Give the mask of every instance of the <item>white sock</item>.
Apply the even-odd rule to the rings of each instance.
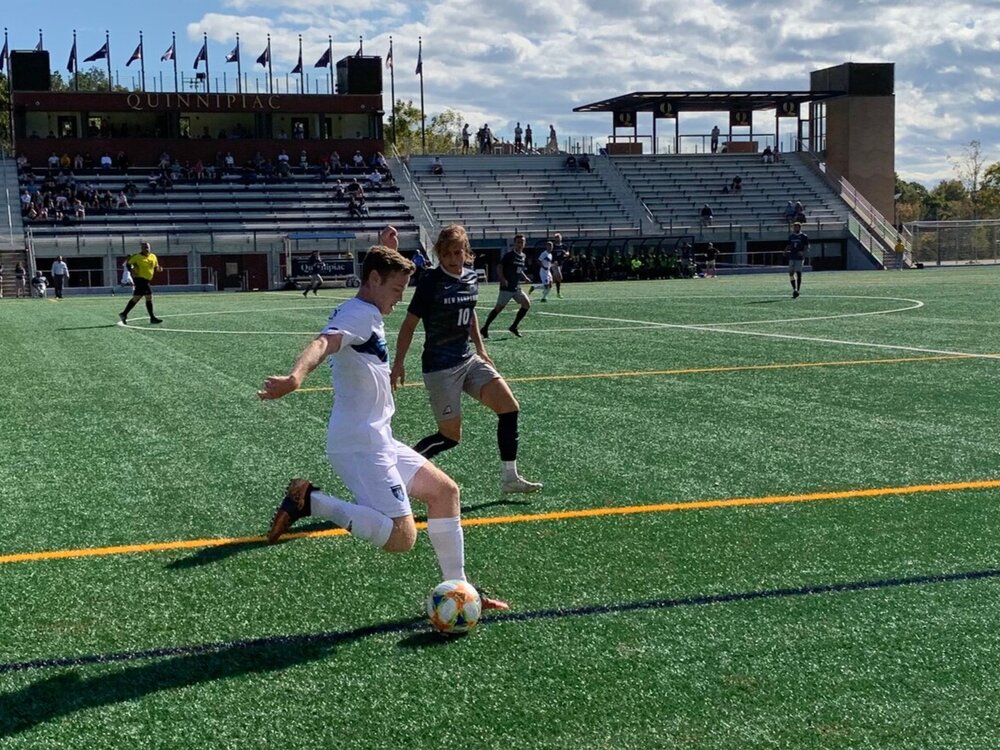
[[[351,535],[364,540],[380,548],[386,544],[392,531],[393,525],[392,519],[373,509],[328,495],[315,489],[311,495],[311,505],[312,515],[332,520],[336,525],[349,531]]]
[[[502,461],[502,478],[505,480],[516,478],[518,476],[516,460],[514,461]]]
[[[427,531],[436,555],[442,575],[442,580],[465,580],[464,561],[464,535],[459,516],[447,518],[432,518],[428,520]]]
[[[546,299],[550,291],[551,287],[545,287],[543,293],[542,299]]]

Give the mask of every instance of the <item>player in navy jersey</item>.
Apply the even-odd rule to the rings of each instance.
[[[804,261],[808,254],[810,243],[808,236],[802,232],[800,223],[793,223],[792,232],[789,236],[785,252],[788,258],[789,266],[789,276],[793,291],[792,298],[799,297],[801,288],[802,272]]]
[[[517,301],[520,307],[509,330],[515,336],[520,337],[519,324],[531,307],[530,300],[520,286],[522,281],[530,283],[530,279],[525,273],[526,257],[524,253],[525,241],[524,235],[518,233],[514,238],[514,248],[502,257],[497,269],[500,285],[500,289],[495,307],[489,314],[481,330],[482,338],[488,338],[488,330],[491,323],[505,308],[511,300]]]
[[[405,382],[405,360],[418,322],[423,321],[425,340],[422,355],[423,378],[438,428],[437,432],[424,438],[414,446],[414,450],[428,459],[459,444],[462,433],[462,391],[491,408],[498,416],[497,439],[502,466],[501,487],[504,493],[536,492],[542,484],[528,481],[519,475],[517,468],[519,404],[486,352],[475,311],[478,295],[478,275],[469,265],[472,259],[468,237],[463,226],[453,225],[442,230],[432,252],[437,265],[420,278],[398,336],[390,381],[394,389]]]
[[[553,262],[551,271],[554,284],[556,288],[557,297],[562,298],[561,291],[561,287],[563,280],[563,265],[570,259],[571,253],[569,246],[564,244],[560,233],[556,233],[553,240],[552,257]]]

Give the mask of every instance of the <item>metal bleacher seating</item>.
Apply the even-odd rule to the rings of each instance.
[[[229,233],[323,231],[372,232],[391,222],[403,232],[416,231],[416,224],[397,188],[391,185],[371,186],[362,175],[338,174],[323,181],[314,173],[294,173],[286,178],[245,182],[239,175],[229,175],[218,181],[177,180],[169,189],[149,190],[149,177],[155,170],[134,168],[125,173],[115,170],[78,173],[73,177],[78,185],[92,185],[99,191],[110,190],[115,197],[129,179],[140,191],[131,199],[129,208],[87,209],[86,219],[60,222],[24,220],[36,238],[133,234]],[[338,178],[344,186],[356,176],[364,189],[369,216],[360,218],[349,216],[347,198],[337,198],[335,185]],[[23,175],[20,182],[22,190],[28,183]],[[36,184],[43,177],[36,172]]]

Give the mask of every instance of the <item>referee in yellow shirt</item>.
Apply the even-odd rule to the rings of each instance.
[[[158,324],[163,321],[156,317],[154,313],[150,284],[155,271],[161,271],[156,255],[152,253],[148,242],[142,242],[140,248],[140,252],[129,257],[127,261],[127,267],[131,270],[134,280],[134,292],[124,311],[119,314],[121,323],[127,325],[127,317],[129,313],[142,297],[145,297],[145,305],[150,317],[150,324]]]

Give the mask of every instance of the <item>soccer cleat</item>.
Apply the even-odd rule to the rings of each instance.
[[[560,292],[557,292],[557,297],[558,299],[562,299],[563,297]]]
[[[510,606],[507,602],[490,596],[488,592],[474,584],[469,583],[476,589],[480,596],[482,610],[509,610]]]
[[[542,302],[546,302],[548,301],[546,297],[543,296],[540,301]]]
[[[284,496],[272,520],[271,526],[267,534],[267,544],[275,544],[293,523],[303,517],[311,515],[311,492],[316,489],[308,480],[296,478],[291,480]]]
[[[530,285],[527,291],[527,295],[530,296],[533,292],[535,289],[534,285]]]
[[[799,292],[798,290],[794,290],[792,295],[793,299],[796,298],[798,298],[800,293]]]
[[[150,318],[150,324],[160,324],[164,321],[154,316]]]
[[[303,296],[306,297],[307,297],[308,293],[309,290],[307,288],[304,292],[303,290]]]
[[[123,325],[127,325],[127,317],[125,313],[119,313],[119,317],[120,321]]]
[[[543,489],[543,484],[529,481],[516,474],[513,478],[502,480],[502,493],[506,494],[523,493],[533,493]]]
[[[519,338],[523,336],[520,333],[517,328],[512,326],[508,329],[510,333]]]
[[[489,338],[489,333],[487,329],[483,327],[480,331],[481,336],[484,340]]]

